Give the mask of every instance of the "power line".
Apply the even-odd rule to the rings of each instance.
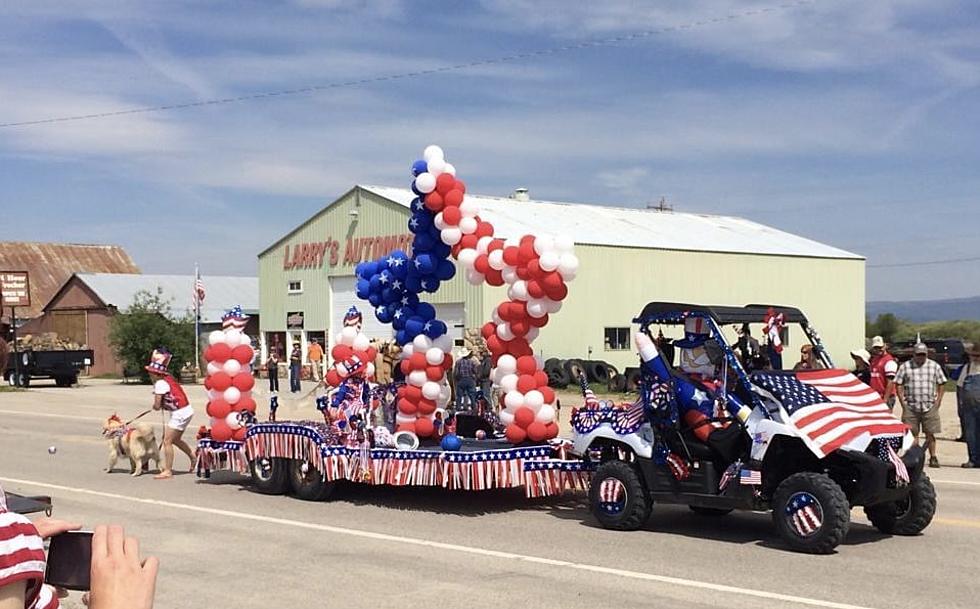
[[[774,6],[747,10],[675,26],[670,26],[607,38],[590,40],[577,43],[548,48],[422,70],[384,75],[374,77],[288,89],[255,93],[238,96],[172,104],[131,108],[104,112],[53,117],[24,121],[0,123],[0,128],[23,127],[54,123],[70,122],[156,112],[160,112],[251,101],[255,100],[307,94],[322,91],[464,70],[471,68],[537,58],[572,51],[629,42],[663,34],[682,31],[774,12],[788,10],[816,2],[816,0],[795,0]]]
[[[980,261],[980,257],[969,257],[965,258],[956,258],[936,260],[916,262],[885,264],[867,265],[866,268],[900,268],[907,267],[926,266],[940,264],[947,264]]]

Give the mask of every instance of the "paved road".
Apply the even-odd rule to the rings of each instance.
[[[939,512],[933,525],[918,538],[886,537],[876,532],[856,510],[850,536],[836,555],[817,557],[783,551],[766,515],[746,513],[717,518],[699,517],[682,508],[658,507],[645,531],[618,534],[595,527],[579,494],[555,500],[527,501],[520,492],[468,494],[429,489],[346,488],[329,504],[253,494],[238,476],[220,475],[205,483],[188,474],[164,481],[102,473],[106,452],[99,435],[100,421],[112,411],[131,416],[141,411],[149,399],[147,387],[97,384],[71,390],[41,388],[22,393],[0,393],[0,482],[13,491],[53,495],[57,514],[91,523],[123,522],[162,563],[157,607],[433,607],[437,606],[594,608],[614,606],[753,607],[841,607],[976,606],[976,565],[980,556],[980,473],[951,467],[930,471],[939,491]],[[964,459],[962,444],[941,443],[943,464],[957,464]],[[309,406],[287,404],[285,408],[301,415]],[[203,405],[203,394],[193,387],[191,401]]]

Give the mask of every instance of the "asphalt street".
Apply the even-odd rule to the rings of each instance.
[[[0,393],[0,481],[9,491],[53,496],[55,516],[94,524],[118,521],[140,538],[144,552],[161,558],[157,608],[236,607],[561,607],[565,608],[626,607],[976,607],[980,558],[980,470],[962,470],[957,466],[966,458],[962,443],[940,442],[941,469],[928,471],[938,489],[939,509],[933,524],[919,537],[888,537],[869,526],[859,509],[854,511],[850,535],[835,555],[811,556],[789,552],[780,545],[767,514],[739,513],[717,518],[694,515],[686,508],[659,506],[643,531],[620,533],[603,530],[590,517],[582,494],[529,502],[521,492],[460,493],[431,489],[344,487],[330,502],[314,503],[251,492],[246,478],[224,473],[204,482],[187,473],[168,481],[129,477],[120,463],[113,474],[103,473],[108,452],[99,434],[102,420],[114,411],[127,418],[149,407],[149,387],[93,381],[75,389],[35,388],[26,392]],[[312,402],[284,400],[282,416],[312,417]],[[205,420],[203,390],[193,386],[189,394],[198,411],[188,436]],[[189,463],[178,453],[177,468]]]

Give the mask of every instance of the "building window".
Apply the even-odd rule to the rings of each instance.
[[[629,327],[604,328],[604,340],[605,350],[628,350],[630,347],[630,341],[629,339],[630,331]]]
[[[301,280],[290,280],[288,283],[288,294],[301,294],[303,291],[303,284]]]

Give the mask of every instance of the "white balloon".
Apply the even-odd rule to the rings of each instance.
[[[374,377],[375,373],[375,367],[373,363],[369,362],[365,367],[365,376],[371,378],[369,377]]]
[[[448,400],[451,396],[451,389],[449,386],[448,382],[444,379],[440,386],[440,400],[444,399]]]
[[[420,334],[413,339],[413,344],[415,348],[421,352],[425,352],[432,347],[432,341],[428,337],[423,334]]]
[[[437,338],[433,342],[433,346],[437,347],[443,351],[444,354],[451,351],[453,344],[453,340],[451,336],[447,333]]]
[[[506,285],[514,284],[519,278],[516,272],[516,268],[508,265],[502,271],[502,277]]]
[[[352,326],[347,326],[342,329],[340,338],[340,342],[345,345],[353,347],[356,338],[359,332],[356,327]]]
[[[427,161],[427,172],[433,175],[437,176],[444,172],[444,170],[446,163],[444,159],[440,156]]]
[[[468,248],[461,250],[458,257],[458,261],[467,269],[472,269],[478,254],[477,250]]]
[[[456,227],[450,227],[441,230],[440,237],[443,243],[450,246],[456,245],[463,238],[463,234],[460,228]]]
[[[233,377],[241,372],[243,366],[237,360],[233,359],[228,359],[223,365],[223,371],[228,375]]]
[[[516,237],[509,237],[504,240],[504,247],[518,247],[520,244],[520,239]]]
[[[418,191],[427,194],[435,190],[436,182],[436,176],[430,173],[426,172],[418,175],[415,180],[415,186]]]
[[[491,318],[495,325],[503,323],[503,319],[499,317],[498,307],[495,307],[491,313]]]
[[[229,347],[233,348],[241,344],[241,332],[238,330],[233,328],[224,331],[225,337],[224,341]]]
[[[575,255],[570,253],[564,253],[560,256],[560,260],[557,269],[563,276],[570,274],[574,275],[577,271],[579,267],[579,261]]]
[[[541,318],[548,314],[548,309],[544,302],[540,299],[530,299],[526,306],[527,311],[529,315],[534,318]]]
[[[545,253],[551,251],[555,246],[555,242],[553,237],[546,235],[535,237],[534,245],[534,249],[539,256],[544,256]]]
[[[431,381],[427,381],[422,387],[422,393],[424,397],[430,400],[436,400],[440,395],[440,387],[438,383]]]
[[[211,362],[207,364],[207,371],[208,375],[213,375],[219,372],[223,371],[223,366],[216,362]]]
[[[523,405],[524,405],[524,395],[515,390],[513,391],[509,391],[505,393],[504,402],[508,409],[515,410]]]
[[[555,251],[547,251],[539,257],[539,264],[542,269],[546,271],[553,271],[559,267],[560,261],[560,257]]]
[[[523,280],[515,281],[511,287],[513,294],[512,299],[524,301],[528,299],[527,282]]]
[[[398,412],[396,415],[396,423],[403,424],[410,423],[414,423],[418,417],[415,415],[409,415]]]
[[[433,223],[440,231],[448,227],[448,224],[446,223],[442,212],[440,212],[435,215],[433,219]]]
[[[489,266],[494,269],[500,271],[506,266],[503,259],[503,249],[498,249],[488,254],[488,258]]]
[[[223,397],[223,393],[212,389],[207,392],[208,397],[209,401],[212,401]]]
[[[544,368],[544,360],[542,356],[540,355],[533,355],[536,365],[536,369],[539,370],[543,370]]]
[[[547,404],[543,404],[537,412],[535,418],[538,421],[544,423],[548,423],[555,420],[556,412],[554,406]]]
[[[367,335],[360,333],[355,337],[352,347],[356,350],[359,351],[366,351],[370,346],[370,340]]]
[[[401,359],[409,359],[414,352],[414,343],[408,343],[402,347],[401,355]]]
[[[231,430],[236,430],[242,427],[241,417],[239,412],[230,412],[225,418],[225,422]]]
[[[561,310],[562,305],[562,301],[554,301],[547,298],[542,299],[549,313],[556,313]]]
[[[433,366],[437,366],[442,364],[445,355],[441,348],[435,347],[430,347],[426,352],[426,360],[429,365]]]
[[[241,394],[240,390],[234,387],[230,387],[223,392],[223,397],[225,401],[229,404],[234,405],[238,403],[241,397]]]
[[[536,411],[544,404],[544,398],[542,393],[537,390],[532,390],[524,395],[525,405]]]
[[[475,218],[471,217],[463,217],[460,221],[458,227],[462,234],[467,235],[475,233],[478,227],[478,222]]]
[[[540,328],[531,326],[525,336],[525,338],[529,343],[534,341],[538,337],[540,332]]]
[[[450,163],[446,162],[443,168],[443,173],[446,173],[455,177],[456,173],[456,168]]]
[[[485,236],[478,239],[476,249],[481,254],[487,254],[489,246],[494,240],[494,238],[490,236]]]
[[[508,373],[501,378],[499,384],[501,389],[505,392],[515,391],[517,388],[518,379],[518,375],[514,373]]]
[[[474,269],[466,269],[466,278],[468,283],[472,285],[479,285],[483,284],[485,280],[485,276]]]
[[[460,212],[464,218],[472,218],[479,214],[479,206],[473,198],[464,195],[464,198],[459,207]]]
[[[496,333],[499,338],[504,341],[509,341],[514,340],[515,336],[510,328],[510,324],[506,322],[499,324],[496,328]]]
[[[437,410],[444,410],[449,404],[450,400],[450,396],[441,394],[435,401],[437,406]]]
[[[423,152],[423,158],[428,164],[431,160],[438,159],[444,159],[444,152],[442,148],[437,145],[428,145]]]
[[[503,410],[498,413],[500,422],[505,426],[510,425],[514,423],[514,415],[511,411]]]
[[[215,330],[210,333],[208,339],[210,345],[215,345],[220,343],[224,343],[225,337],[224,332],[220,330]]]
[[[574,241],[569,235],[557,235],[554,240],[554,248],[561,253],[571,253],[574,248]]]
[[[418,387],[423,387],[428,381],[427,376],[424,370],[415,370],[410,372],[407,378],[407,382],[411,385]]]
[[[510,374],[516,372],[517,360],[512,354],[502,354],[497,362],[497,368],[503,371],[507,374]]]

